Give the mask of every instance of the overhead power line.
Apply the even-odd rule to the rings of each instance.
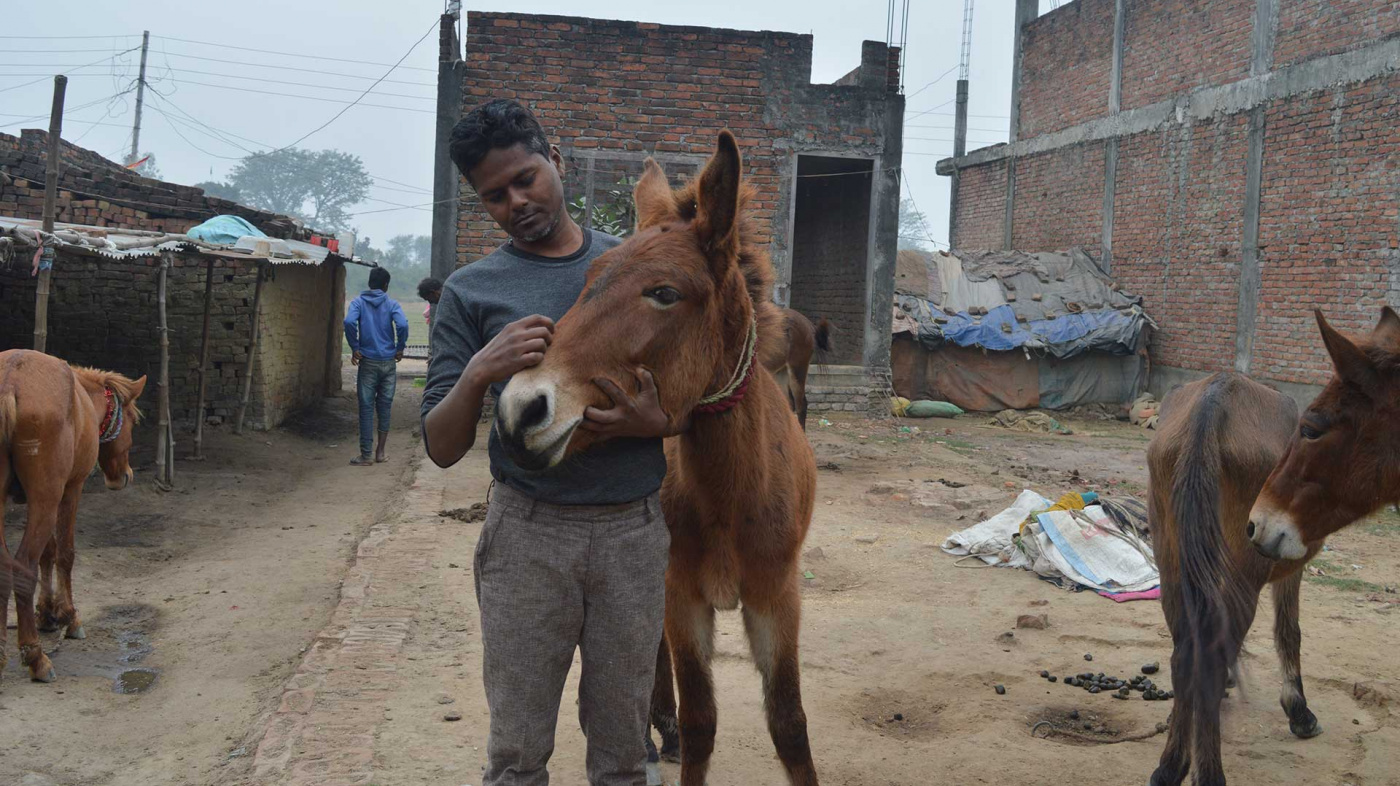
[[[347,100],[285,93],[252,89],[232,86],[182,80],[177,84],[191,85],[258,94],[343,104],[396,110],[400,111],[430,114],[436,114],[435,110],[419,109],[397,106],[373,104]]]
[[[271,69],[278,71],[293,71],[369,81],[374,81],[375,77],[332,71],[285,66],[279,64],[253,63],[242,61],[207,57],[174,52],[161,51],[162,57],[172,57],[248,67]],[[437,85],[428,82],[386,79],[381,81],[388,83],[432,87]]]
[[[73,66],[70,70],[77,70],[95,66],[109,61],[126,54],[139,50],[138,46],[105,57],[87,64]],[[50,74],[31,81],[4,88],[0,88],[0,92],[5,92],[18,89],[44,81],[50,78]],[[25,63],[23,64],[0,64],[7,67],[12,65],[31,66],[35,64]],[[60,72],[66,76],[68,72]]]
[[[125,38],[133,38],[140,37],[140,34],[119,34],[117,35],[62,36],[39,36],[35,35],[13,36],[0,36],[0,40],[85,40],[102,39]]]
[[[306,83],[231,74],[182,69],[166,68],[167,72],[196,74],[224,78],[237,79],[267,83],[353,93],[360,93],[363,89],[356,87],[340,87],[327,85]],[[437,101],[435,96],[423,96],[377,92],[375,96],[396,97],[416,100]],[[161,80],[151,80],[157,82]]]
[[[353,59],[338,58],[281,51],[253,48],[166,36],[154,36],[162,40],[243,51],[306,59],[348,63],[358,65],[391,67],[435,73],[437,69],[429,68],[402,66],[397,63],[391,64]],[[438,22],[434,20],[434,30]]]

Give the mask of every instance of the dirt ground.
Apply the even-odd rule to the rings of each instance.
[[[479,785],[487,724],[471,563],[480,523],[437,514],[484,501],[489,478],[481,452],[446,471],[421,463],[409,478],[401,461],[410,435],[395,433],[396,462],[381,473],[344,468],[352,423],[346,402],[335,402],[308,428],[239,440],[221,436],[210,448],[216,459],[203,466],[182,465],[181,495],[93,493],[80,522],[79,605],[89,619],[87,642],[58,642],[56,686],[31,685],[11,666],[0,689],[0,782],[79,784],[335,783],[334,778],[263,777],[251,762],[282,688],[329,619],[356,542],[372,523],[386,533],[375,549],[388,549],[405,531],[432,548],[423,570],[386,581],[415,582],[415,610],[394,656],[393,690],[361,696],[354,710],[372,719],[364,777],[340,783]],[[1070,489],[1143,494],[1147,433],[1117,422],[1070,418],[1074,436],[1027,434],[986,427],[979,415],[951,421],[809,421],[820,471],[817,510],[804,551],[803,690],[816,762],[824,784],[1144,784],[1166,739],[1119,740],[1152,732],[1168,718],[1171,702],[1117,701],[1040,679],[1042,668],[1060,676],[1086,670],[1133,675],[1143,663],[1169,660],[1170,642],[1156,601],[1116,604],[1090,593],[1068,593],[1018,570],[960,568],[937,547],[947,535],[1006,505],[1025,486],[1052,497]],[[1386,514],[1337,535],[1304,586],[1303,684],[1325,734],[1308,742],[1293,739],[1277,702],[1279,682],[1267,612],[1249,637],[1245,681],[1226,702],[1225,772],[1238,784],[1400,784],[1400,725],[1393,717],[1400,597],[1385,590],[1400,582],[1400,517]],[[737,614],[722,613],[715,666],[720,717],[711,786],[784,783],[763,724],[760,691]],[[576,670],[566,689],[552,769],[557,783],[582,783],[584,745],[574,706]],[[114,694],[112,674],[122,635],[140,631],[152,647],[139,666],[160,669],[158,680],[144,694]],[[1047,613],[1048,629],[1010,631],[1020,613]],[[1039,720],[1078,735],[1032,736]],[[400,504],[395,492],[411,484],[416,502]],[[668,784],[679,769],[663,765]]]

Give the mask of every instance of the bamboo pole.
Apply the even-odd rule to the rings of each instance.
[[[48,147],[45,171],[45,192],[42,217],[42,232],[49,236],[54,231],[57,191],[61,158],[61,136],[67,78],[61,74],[54,77],[54,87],[48,136]],[[52,272],[51,265],[54,252],[49,250],[49,259],[41,265],[36,284],[35,316],[33,334],[33,347],[37,351],[46,353],[48,312],[48,302]]]
[[[166,301],[168,269],[171,263],[169,252],[161,255],[158,273],[158,290],[157,295],[160,362],[159,371],[158,428],[158,440],[156,460],[156,486],[165,491],[173,487],[173,448],[169,404],[169,345]]]
[[[250,343],[244,369],[244,375],[239,407],[237,411],[234,429],[234,434],[242,434],[245,415],[251,392],[252,376],[260,338],[260,300],[265,278],[265,264],[259,261],[254,295]]]
[[[195,415],[196,421],[193,442],[193,459],[199,461],[203,460],[202,443],[207,386],[207,379],[210,345],[210,329],[214,267],[214,259],[211,255],[206,261],[206,283],[204,295],[203,325],[199,372],[199,383]]]

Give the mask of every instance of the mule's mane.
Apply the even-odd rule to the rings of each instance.
[[[775,276],[765,240],[760,232],[757,220],[750,206],[757,196],[756,189],[746,183],[740,186],[737,224],[740,244],[739,253],[739,267],[744,276],[758,326],[757,360],[766,367],[786,350],[785,319],[780,309],[772,300]],[[697,218],[698,179],[690,181],[673,192],[680,219],[690,222]]]
[[[134,422],[139,422],[141,417],[140,411],[133,402],[136,382],[120,373],[69,364],[72,370],[82,384],[98,389],[109,388],[121,399],[128,416],[132,417]]]

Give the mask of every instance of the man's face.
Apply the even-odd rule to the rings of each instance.
[[[547,239],[560,224],[564,215],[564,203],[562,182],[563,164],[557,151],[552,150],[549,158],[527,150],[522,144],[510,147],[493,149],[468,174],[468,179],[480,197],[487,211],[501,228],[517,240],[532,243]]]
[[[426,295],[426,299],[428,303],[435,305],[439,303],[441,294],[441,290],[431,290]]]

